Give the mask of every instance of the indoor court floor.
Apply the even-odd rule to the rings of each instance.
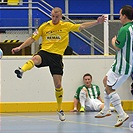
[[[66,121],[63,121],[63,122],[59,120],[57,115],[56,112],[44,112],[42,113],[3,113],[1,114],[0,123],[0,133],[115,133],[133,133],[133,132],[129,127],[129,123],[132,123],[133,119],[133,115],[132,112],[126,112],[129,114],[130,118],[120,127],[114,127],[114,125],[116,122],[116,116],[117,116],[116,112],[113,112],[112,115],[107,117],[98,119],[99,118],[94,118],[94,115],[98,112],[87,112],[83,113],[77,112],[78,113],[70,112],[65,112],[66,116]]]

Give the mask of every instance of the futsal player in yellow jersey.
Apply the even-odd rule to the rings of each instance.
[[[107,17],[103,16],[98,17],[96,21],[91,22],[87,22],[80,24],[74,24],[70,22],[65,22],[61,21],[62,15],[62,9],[58,7],[56,7],[52,9],[51,14],[51,18],[53,18],[49,21],[44,23],[37,29],[36,30],[31,37],[30,37],[23,43],[19,46],[15,48],[12,49],[12,54],[14,54],[24,48],[30,45],[35,41],[37,41],[41,36],[42,38],[42,46],[40,50],[28,61],[20,68],[16,69],[15,72],[18,78],[22,78],[23,73],[31,69],[35,66],[38,67],[42,67],[49,66],[50,71],[53,78],[55,89],[55,94],[57,101],[58,109],[57,114],[59,115],[59,119],[62,121],[66,120],[65,119],[65,115],[62,109],[61,104],[62,106],[63,91],[62,84],[63,66],[62,57],[66,48],[68,44],[69,38],[69,32],[72,31],[79,32],[83,29],[91,27],[104,22],[105,20],[106,22],[106,18]]]

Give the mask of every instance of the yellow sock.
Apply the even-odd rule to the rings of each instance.
[[[33,68],[34,66],[34,62],[31,60],[27,61],[22,67],[23,68],[21,68],[23,72],[24,72]]]
[[[63,88],[56,88],[55,90],[55,94],[58,106],[58,111],[59,111],[63,108],[61,107],[62,105],[63,92]]]

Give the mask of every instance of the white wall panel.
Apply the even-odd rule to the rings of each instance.
[[[31,56],[11,56],[9,57],[4,57],[1,61],[1,96],[2,102],[26,102],[45,101],[55,101],[54,90],[53,80],[50,73],[48,68],[38,68],[34,67],[32,70],[25,72],[22,79],[18,79],[14,73],[14,70],[19,66],[21,67],[27,60],[31,58]],[[104,76],[109,69],[111,64],[113,63],[114,57],[115,56],[110,56],[106,57],[102,56],[65,56],[64,59],[64,74],[63,79],[64,97],[63,101],[71,101],[73,100],[73,96],[76,90],[79,85],[82,85],[82,76],[86,73],[88,72],[92,74],[93,78],[93,83],[98,84],[101,90],[101,95],[103,99],[103,94],[104,88],[102,82]],[[119,94],[122,100],[125,100],[132,99],[132,97],[130,93],[130,88],[131,78],[129,77],[128,81],[125,82],[117,91]]]

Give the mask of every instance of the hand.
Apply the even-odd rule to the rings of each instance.
[[[119,51],[121,49],[119,48],[114,44],[116,43],[120,44],[119,43],[116,39],[118,38],[115,36],[112,38],[112,45],[115,50]]]
[[[116,40],[116,36],[115,35],[112,39],[112,44],[114,45]]]
[[[116,37],[115,35],[112,39],[116,41]]]
[[[107,21],[107,16],[103,15],[97,18],[97,23],[100,24]]]
[[[20,47],[15,47],[17,48],[14,48],[11,50],[12,54],[16,54],[15,53],[20,51],[21,50]]]

